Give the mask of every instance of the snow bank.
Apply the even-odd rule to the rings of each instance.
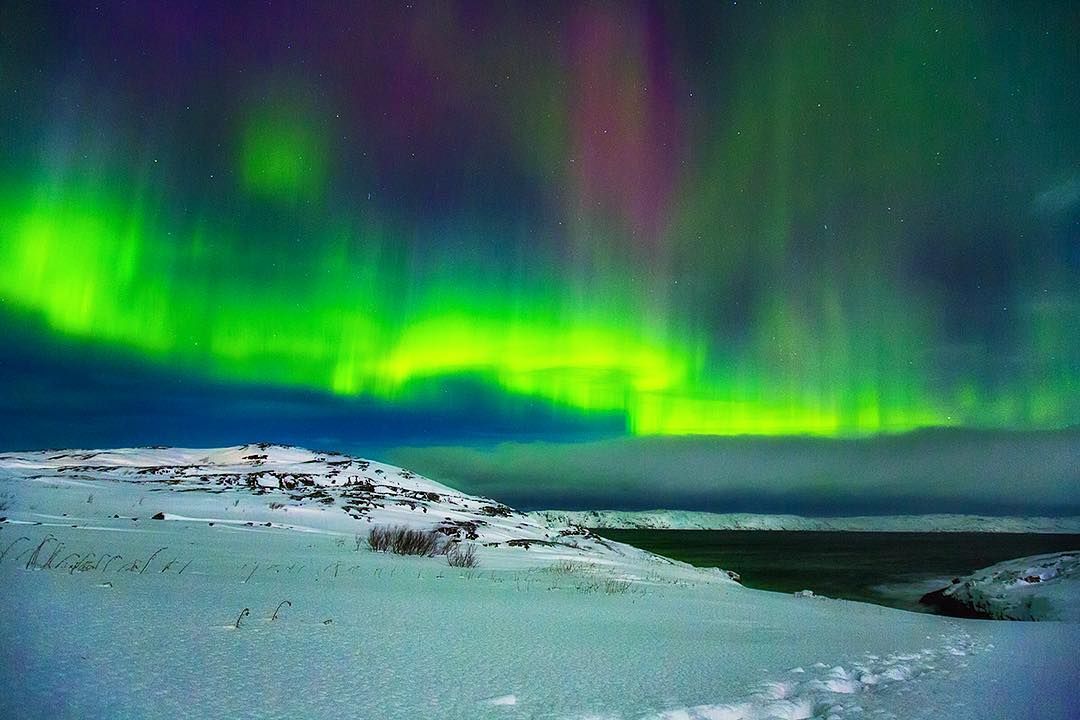
[[[715,513],[677,510],[626,511],[610,510],[571,511],[561,510],[543,510],[529,513],[530,517],[554,524],[570,524],[593,528],[627,529],[760,530],[796,531],[919,532],[1074,533],[1080,533],[1080,517],[1001,517],[947,514],[900,516],[867,516],[824,518],[812,518],[793,515],[773,515],[742,513]]]
[[[978,571],[964,578],[960,578],[948,587],[926,596],[926,602],[957,610],[969,609],[972,615],[1015,620],[1059,620],[1080,622],[1080,551],[1071,551],[1026,557],[1003,562]]]

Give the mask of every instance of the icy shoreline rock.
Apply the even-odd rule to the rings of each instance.
[[[1049,620],[1080,621],[1080,551],[1068,551],[1020,558],[999,563],[962,578],[957,578],[948,586],[923,596],[920,602],[934,607],[941,613],[961,617],[1028,621]]]

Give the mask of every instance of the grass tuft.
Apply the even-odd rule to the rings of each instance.
[[[276,620],[280,611],[283,606],[287,606],[291,608],[292,604],[289,600],[283,600],[277,607],[274,612],[271,618],[271,622],[272,621]]]
[[[604,581],[603,590],[604,593],[610,595],[627,593],[631,587],[630,581],[611,579]]]
[[[563,560],[552,564],[542,569],[546,572],[559,575],[579,575],[592,572],[594,568],[591,564],[587,563],[576,562],[568,560]]]

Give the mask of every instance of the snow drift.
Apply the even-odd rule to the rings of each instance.
[[[1080,622],[1080,550],[1025,557],[1002,562],[955,580],[951,585],[924,597],[924,602],[961,616],[984,617],[1007,620],[1059,620]]]

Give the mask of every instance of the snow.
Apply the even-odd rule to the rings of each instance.
[[[1080,623],[1080,550],[1025,557],[1002,562],[958,579],[943,591],[944,596],[980,614],[999,619],[1024,620],[1066,620]]]
[[[89,510],[104,529],[131,530],[128,520],[141,514],[143,521],[160,512],[166,521],[213,523],[215,527],[255,527],[353,538],[375,526],[399,526],[438,531],[449,539],[473,543],[496,564],[508,549],[515,559],[522,554],[507,544],[512,541],[530,550],[525,565],[565,560],[612,566],[647,563],[690,568],[628,546],[603,540],[583,528],[540,523],[494,500],[464,494],[435,481],[397,467],[365,459],[278,445],[260,444],[217,449],[146,448],[13,453],[0,455],[0,470],[10,478],[79,490],[98,502],[81,504],[69,517],[40,512],[8,512],[8,523],[33,523],[53,527],[90,522]],[[143,501],[167,491],[169,502],[135,508],[117,507],[115,513],[101,513],[102,503],[118,493],[123,498],[140,491]],[[206,494],[227,497],[230,502],[207,502]]]
[[[946,514],[812,518],[795,515],[775,515],[744,513],[717,513],[675,510],[626,511],[612,510],[570,511],[566,510],[543,510],[527,513],[530,517],[543,522],[565,525],[576,525],[598,529],[774,530],[783,531],[924,532],[1070,533],[1080,533],[1080,517],[1010,517]]]
[[[244,446],[219,450],[141,449],[0,454],[0,644],[0,717],[517,718],[954,718],[1075,717],[1080,624],[966,621],[829,599],[808,600],[744,588],[719,571],[692,568],[559,524],[550,525],[404,470],[341,455],[274,446]],[[406,557],[370,552],[362,541],[369,527],[387,524],[443,529],[479,549],[477,569],[450,568],[443,557]]]

